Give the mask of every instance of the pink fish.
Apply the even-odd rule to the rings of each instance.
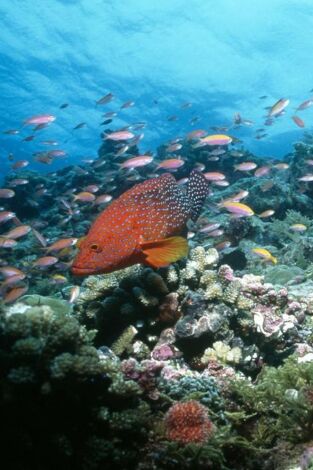
[[[229,201],[238,202],[242,199],[243,199],[249,195],[249,192],[246,190],[240,190],[239,192],[232,196],[231,196],[224,200],[225,201]]]
[[[305,182],[312,182],[313,180],[313,174],[307,174],[301,177],[297,179],[300,181]]]
[[[120,165],[120,168],[134,168],[141,167],[147,165],[153,161],[153,157],[149,155],[141,155],[127,160]]]
[[[201,172],[205,170],[205,166],[204,164],[200,162],[196,162],[194,169],[196,169],[196,170]]]
[[[197,129],[197,130],[192,131],[187,134],[187,140],[191,140],[196,139],[203,137],[207,134],[207,131],[201,129]]]
[[[231,213],[238,216],[252,216],[255,212],[248,206],[239,202],[238,202],[225,201],[218,205],[228,210]]]
[[[15,192],[12,189],[2,188],[0,190],[0,198],[4,199],[11,198],[15,196]]]
[[[59,157],[64,156],[68,153],[63,150],[52,150],[48,152],[47,151],[47,155],[51,157]]]
[[[28,291],[28,286],[23,286],[21,287],[13,287],[5,296],[3,300],[5,304],[12,303],[23,295]]]
[[[231,143],[233,139],[230,136],[222,134],[217,134],[213,135],[209,135],[201,139],[201,144],[208,145],[227,145]]]
[[[226,176],[222,173],[216,172],[206,172],[208,173],[204,173],[205,178],[209,181],[218,181],[225,180]]]
[[[53,256],[45,256],[39,258],[32,263],[33,267],[45,268],[53,265],[57,263],[59,259]]]
[[[6,290],[10,287],[18,283],[26,278],[26,274],[21,272],[21,273],[13,275],[7,278],[1,285],[1,292],[5,291]]]
[[[130,100],[128,101],[127,101],[121,105],[121,109],[124,109],[132,107],[135,105],[135,102]]]
[[[47,241],[44,236],[33,227],[32,229],[32,233],[37,240],[43,248],[47,246]]]
[[[298,127],[303,128],[305,127],[305,124],[303,120],[299,117],[295,115],[291,117],[293,118],[292,119]]]
[[[48,140],[44,141],[41,141],[40,144],[45,145],[54,146],[58,145],[58,142],[54,140]]]
[[[289,164],[285,163],[277,163],[279,164],[275,164],[274,167],[279,170],[285,170],[289,168]]]
[[[108,103],[114,99],[114,95],[112,93],[108,93],[108,94],[103,96],[103,97],[96,101],[96,104],[99,105],[103,105]]]
[[[110,111],[105,113],[104,114],[103,116],[108,118],[112,118],[117,116],[117,112],[114,112]]]
[[[226,153],[226,150],[221,148],[217,148],[213,150],[208,153],[213,156],[218,156],[222,155]]]
[[[127,152],[128,148],[129,150],[129,145],[123,145],[115,154],[116,157],[120,156]]]
[[[166,148],[167,153],[168,152],[174,152],[181,149],[182,148],[182,144],[178,143],[175,143],[170,145]]]
[[[273,214],[274,216],[275,211],[273,209],[269,209],[267,210],[266,210],[259,214],[257,215],[261,218],[267,218],[272,216]]]
[[[13,266],[4,266],[0,268],[0,273],[6,278],[7,278],[18,275],[24,274],[21,270]]]
[[[189,179],[188,177],[183,177],[185,178],[182,178],[178,180],[177,179],[177,184],[179,185],[183,185],[187,183]]]
[[[71,289],[70,294],[69,303],[75,303],[75,302],[79,296],[80,292],[80,287],[78,286],[73,286]]]
[[[308,99],[303,102],[297,107],[297,111],[302,110],[304,110],[313,105],[313,99]]]
[[[74,195],[74,201],[88,202],[92,202],[96,199],[95,195],[89,192],[84,191]]]
[[[46,251],[47,255],[48,253],[64,250],[62,249],[70,247],[74,245],[75,245],[78,240],[77,238],[66,238],[58,240],[51,245],[46,248]]]
[[[26,235],[31,231],[31,227],[28,225],[21,225],[19,226],[14,228],[10,230],[10,231],[3,235],[2,236],[9,239],[14,239],[14,240],[22,237]]]
[[[270,167],[268,166],[262,166],[255,170],[254,175],[257,177],[261,177],[267,175],[270,171]]]
[[[84,186],[84,191],[86,192],[95,193],[99,191],[99,186],[94,184],[90,184],[92,185],[89,185],[85,187]]]
[[[182,160],[177,158],[171,158],[173,159],[168,159],[163,161],[158,164],[157,169],[161,169],[159,168],[166,169],[175,169],[179,168],[185,164],[186,163]]]
[[[255,169],[257,166],[257,164],[253,162],[244,162],[237,165],[234,165],[235,170],[242,171],[249,171]]]
[[[29,180],[24,178],[16,178],[9,181],[9,186],[12,187],[20,186],[21,185],[25,185],[29,183]]]
[[[290,100],[289,99],[281,98],[275,104],[269,108],[268,117],[276,117],[281,114],[284,110],[289,104]]]
[[[17,244],[16,240],[7,238],[2,236],[0,236],[0,248],[12,248],[16,246]]]
[[[210,237],[218,237],[224,234],[224,230],[220,229],[216,229],[216,230],[211,231],[207,233],[207,236]]]
[[[5,222],[15,217],[15,213],[10,211],[0,211],[0,224]]]
[[[215,245],[214,244],[214,248],[218,251],[222,251],[230,247],[231,246],[231,242],[229,240],[225,240],[221,242]]]
[[[95,199],[94,204],[97,205],[104,204],[110,202],[112,200],[112,196],[108,194],[104,194],[100,195]]]
[[[225,187],[229,186],[231,184],[228,181],[224,180],[216,180],[218,181],[214,181],[212,182],[214,186]]]
[[[25,126],[28,125],[35,125],[48,124],[54,121],[55,121],[56,117],[52,115],[48,114],[45,114],[41,115],[33,116],[25,120],[23,125]]]
[[[215,230],[219,229],[219,228],[221,224],[219,223],[209,223],[200,228],[199,231],[201,233],[206,233],[211,232]]]
[[[105,135],[104,139],[116,141],[125,140],[131,139],[135,137],[135,136],[132,132],[128,131],[117,131],[109,134],[105,134]]]
[[[11,165],[12,169],[16,169],[23,168],[29,165],[30,162],[27,160],[19,160],[17,161]]]

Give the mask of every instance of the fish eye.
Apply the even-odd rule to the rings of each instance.
[[[102,248],[97,244],[94,243],[90,245],[90,250],[94,252],[98,253],[102,251]]]

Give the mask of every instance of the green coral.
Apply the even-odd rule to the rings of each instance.
[[[313,429],[313,362],[300,362],[294,357],[289,357],[283,365],[277,368],[271,367],[266,367],[254,386],[248,381],[236,381],[231,385],[243,410],[248,414],[255,414],[253,439],[257,445],[271,445],[280,438],[292,442],[304,442],[312,437]]]
[[[24,309],[21,302],[14,305],[15,311],[10,307],[0,313],[0,400],[2,447],[2,458],[10,463],[12,469],[44,468],[48,470],[58,468],[92,469],[99,470],[109,462],[111,469],[136,468],[137,449],[145,444],[151,425],[149,404],[141,399],[141,389],[135,381],[126,379],[122,372],[120,360],[110,351],[98,351],[93,344],[95,332],[87,330],[71,313],[67,313],[48,299],[46,306],[42,297],[40,303]],[[128,432],[132,433],[132,442],[128,438]],[[20,304],[22,313],[17,313]]]
[[[131,345],[133,340],[138,332],[138,331],[134,326],[130,325],[130,326],[126,328],[117,340],[112,344],[111,348],[114,353],[118,356],[119,356],[128,349]]]
[[[206,377],[198,375],[200,376],[184,376],[178,379],[172,380],[166,380],[160,379],[159,386],[160,390],[172,399],[185,401],[194,399],[199,401],[209,408],[209,412],[216,417],[222,418],[223,400],[220,393],[219,387],[213,377]]]

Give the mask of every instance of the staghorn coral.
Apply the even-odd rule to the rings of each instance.
[[[118,356],[119,356],[126,350],[131,346],[133,340],[138,332],[138,331],[135,327],[131,325],[125,329],[119,338],[112,344],[111,348],[114,353]]]

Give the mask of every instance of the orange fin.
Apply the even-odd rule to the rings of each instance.
[[[77,242],[76,243],[76,247],[79,248],[80,248],[80,247],[82,243],[86,238],[86,236],[82,236],[84,237],[79,238]]]
[[[160,240],[144,242],[140,245],[142,251],[146,257],[145,262],[151,266],[156,267],[163,267],[168,265],[188,255],[188,243],[186,239],[180,236],[176,236]]]

